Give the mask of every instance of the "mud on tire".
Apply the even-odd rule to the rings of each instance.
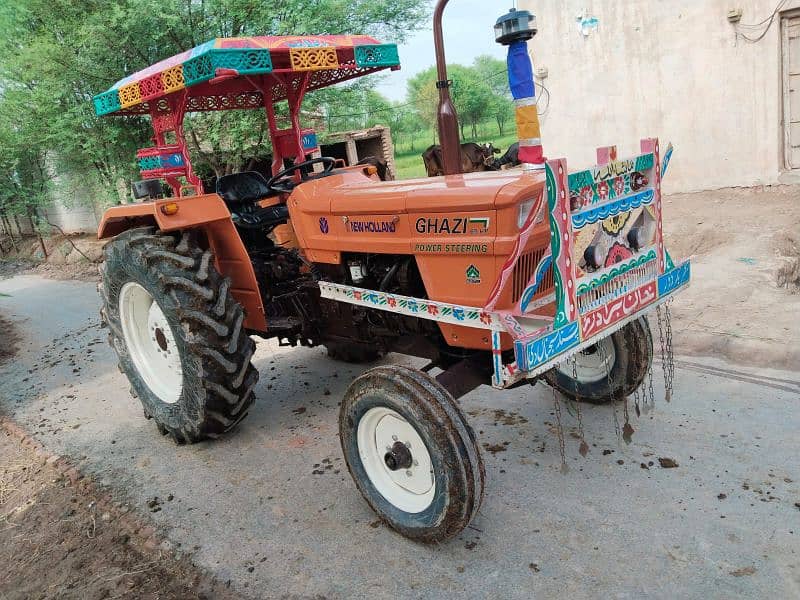
[[[370,370],[353,381],[343,399],[339,419],[340,441],[349,470],[361,494],[384,522],[406,537],[426,543],[440,542],[458,535],[472,520],[480,508],[484,492],[485,468],[475,436],[463,413],[452,397],[440,384],[425,373],[402,366],[382,366]],[[406,469],[428,469],[433,482],[433,490],[426,495],[419,489],[420,501],[412,495],[410,501],[416,505],[412,508],[404,506],[409,500],[402,487],[394,489],[386,476],[392,477],[387,443],[408,446],[410,460],[419,459],[414,467],[399,465],[398,479],[405,484]],[[380,426],[361,432],[362,421],[367,424],[376,410],[397,422],[397,437],[388,437],[394,429],[379,431]],[[375,453],[365,445],[364,440],[375,441]],[[388,467],[386,473],[381,473],[382,462]]]
[[[120,369],[129,379],[132,393],[140,399],[146,416],[154,420],[163,434],[169,434],[177,443],[192,443],[230,431],[245,417],[254,400],[254,389],[259,375],[250,362],[256,346],[243,328],[244,310],[230,294],[231,282],[216,271],[211,251],[200,248],[194,232],[173,235],[156,232],[154,228],[140,228],[124,232],[106,245],[98,288],[102,299],[101,318],[110,331],[109,339],[118,356]],[[159,307],[169,326],[181,361],[182,375],[180,394],[176,402],[164,402],[148,385],[133,362],[123,331],[120,312],[120,293],[127,282],[139,283]]]
[[[620,400],[631,395],[642,383],[652,365],[653,357],[653,341],[647,318],[642,317],[631,322],[610,336],[610,341],[613,345],[614,361],[606,378],[605,374],[595,381],[577,381],[569,374],[572,362],[568,360],[559,368],[550,369],[544,376],[545,380],[567,397],[577,401],[599,404],[603,404],[615,400]]]

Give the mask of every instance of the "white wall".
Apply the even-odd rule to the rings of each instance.
[[[88,233],[96,233],[99,225],[98,219],[94,208],[84,204],[69,206],[56,202],[46,208],[46,212],[49,222],[60,227],[66,233],[75,233],[79,232]],[[102,208],[96,209],[102,211]]]
[[[668,193],[736,186],[750,186],[790,181],[799,174],[782,175],[780,17],[761,42],[751,44],[738,37],[727,19],[728,8],[739,7],[744,10],[743,23],[755,23],[771,15],[777,0],[523,0],[518,5],[536,14],[539,32],[530,45],[536,67],[546,67],[550,73],[542,82],[550,91],[550,105],[542,121],[544,149],[548,157],[566,156],[571,170],[595,163],[594,147],[616,144],[622,157],[637,152],[639,138],[655,136],[674,143],[676,150],[664,188]],[[599,20],[599,27],[586,38],[580,33],[575,18],[586,10]],[[782,10],[800,7],[800,0],[789,0]]]

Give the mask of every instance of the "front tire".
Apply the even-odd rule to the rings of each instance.
[[[256,346],[243,328],[244,310],[230,294],[230,281],[215,270],[212,252],[200,247],[193,232],[177,235],[163,234],[150,227],[125,231],[106,245],[99,289],[102,299],[101,319],[110,330],[109,339],[118,356],[120,369],[129,378],[132,393],[141,401],[146,416],[153,419],[162,433],[169,434],[177,443],[193,443],[228,432],[244,418],[253,402],[258,374],[250,362]]]
[[[576,365],[571,358],[545,374],[545,380],[567,397],[577,401],[600,404],[623,399],[629,396],[640,387],[652,365],[653,357],[653,341],[647,318],[641,317],[575,356]]]
[[[383,521],[407,538],[428,543],[444,541],[457,535],[472,521],[482,502],[485,476],[484,466],[474,433],[451,395],[436,381],[424,373],[401,366],[383,366],[372,369],[354,380],[343,398],[339,422],[341,444],[349,470],[360,492]]]

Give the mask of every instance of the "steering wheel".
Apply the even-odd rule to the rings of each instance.
[[[330,157],[321,157],[295,164],[278,173],[267,181],[267,185],[271,190],[277,193],[291,193],[297,184],[289,175],[294,172],[317,164],[324,164],[324,169],[322,173],[312,176],[305,173],[300,174],[303,182],[308,180],[329,175],[333,170],[336,160]]]

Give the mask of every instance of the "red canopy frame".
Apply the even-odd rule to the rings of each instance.
[[[106,92],[94,98],[97,115],[150,115],[154,130],[153,147],[140,150],[137,154],[143,178],[162,178],[169,184],[176,196],[204,192],[202,183],[193,170],[184,135],[183,125],[186,112],[265,108],[273,149],[272,173],[279,172],[288,158],[300,162],[317,148],[315,132],[301,128],[299,115],[303,99],[308,92],[390,68],[395,71],[400,68],[396,45],[382,44],[367,36],[267,36],[248,38],[220,38],[165,60],[121,80]],[[289,107],[290,129],[278,129],[274,103],[287,99]],[[168,138],[171,133],[176,140],[172,144]]]

